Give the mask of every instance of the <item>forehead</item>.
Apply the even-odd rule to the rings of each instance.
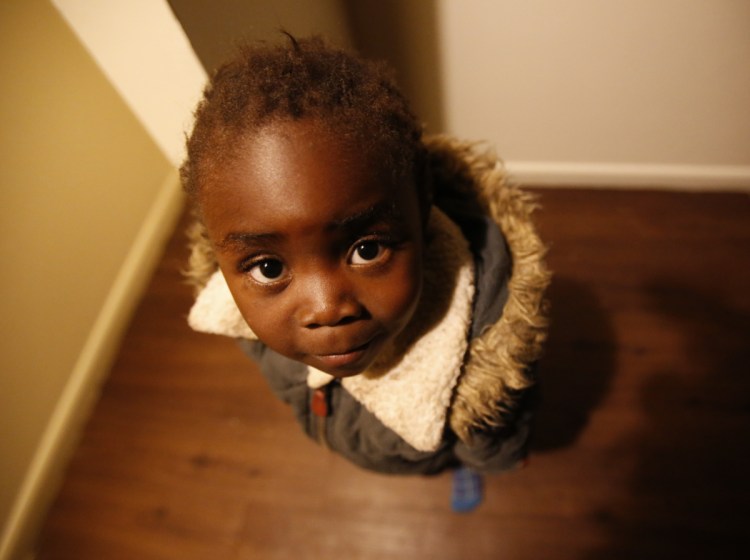
[[[346,213],[360,211],[369,206],[386,203],[410,217],[415,209],[416,192],[413,184],[397,180],[373,150],[364,148],[363,143],[344,130],[330,128],[315,120],[301,120],[269,124],[239,143],[228,167],[217,174],[213,181],[202,190],[200,201],[208,230],[242,227],[253,230],[273,225],[273,216],[280,216],[300,227],[309,222],[314,225],[324,221],[334,222],[346,218]]]

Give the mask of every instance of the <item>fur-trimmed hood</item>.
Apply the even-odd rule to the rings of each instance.
[[[464,443],[471,443],[473,432],[503,426],[508,415],[513,412],[518,395],[533,384],[528,368],[540,357],[547,327],[545,291],[549,281],[549,274],[543,263],[545,249],[534,228],[531,217],[536,205],[533,196],[508,183],[502,164],[492,153],[476,144],[466,143],[444,136],[426,139],[435,206],[448,205],[455,199],[467,200],[493,219],[502,233],[510,255],[511,267],[509,278],[497,279],[503,286],[503,300],[499,318],[472,335],[463,368],[448,389],[453,397],[447,411],[450,427]],[[200,293],[219,268],[203,227],[197,220],[189,231],[192,249],[187,276]],[[238,324],[235,309],[212,310],[221,320],[230,315],[236,324],[221,334],[235,333],[244,337],[242,320]],[[351,391],[356,392],[356,384],[352,384]]]
[[[512,268],[507,287],[508,295],[500,320],[472,340],[463,374],[457,387],[449,419],[451,428],[465,442],[470,441],[472,432],[488,427],[502,427],[506,414],[511,413],[519,392],[531,386],[533,382],[529,369],[541,356],[548,326],[546,292],[551,277],[544,262],[546,249],[536,231],[531,215],[537,207],[535,197],[510,183],[502,163],[490,149],[475,143],[462,142],[446,136],[438,136],[427,140],[431,158],[435,198],[454,194],[473,197],[497,224],[504,236],[512,259]]]

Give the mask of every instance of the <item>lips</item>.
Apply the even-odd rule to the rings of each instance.
[[[366,343],[355,346],[342,352],[319,354],[314,356],[316,360],[322,364],[322,369],[330,373],[335,375],[338,370],[344,370],[345,373],[357,373],[362,369],[368,365],[368,358],[371,350],[375,345],[377,337],[372,337]]]
[[[322,354],[319,354],[320,357],[337,356],[341,355],[345,355],[359,351],[365,349],[370,343],[370,339],[368,341],[362,344],[350,348],[341,352],[334,352]]]
[[[355,331],[347,331],[343,329],[328,329],[327,332],[321,332],[321,337],[315,339],[311,338],[308,339],[307,351],[308,355],[320,357],[344,355],[364,349],[382,335],[378,329],[371,329]]]

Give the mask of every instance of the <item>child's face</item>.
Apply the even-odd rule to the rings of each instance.
[[[206,226],[231,293],[248,325],[267,346],[286,356],[340,377],[358,374],[371,364],[381,351],[406,325],[414,312],[421,288],[423,234],[419,203],[414,184],[398,184],[377,160],[312,119],[269,124],[245,143],[233,166],[202,189],[199,201]]]

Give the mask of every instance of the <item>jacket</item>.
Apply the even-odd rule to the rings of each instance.
[[[534,366],[541,355],[547,327],[546,289],[551,278],[543,262],[545,250],[530,218],[536,206],[533,196],[508,183],[500,160],[480,146],[441,136],[425,140],[428,153],[428,174],[434,196],[425,254],[433,257],[425,266],[425,290],[397,358],[383,360],[377,369],[341,381],[275,353],[255,338],[236,308],[216,264],[206,236],[199,222],[193,227],[190,275],[199,291],[188,320],[197,331],[236,337],[243,350],[255,361],[277,397],[290,405],[306,434],[363,468],[389,473],[430,474],[461,463],[486,472],[512,469],[526,454],[533,414]]]

